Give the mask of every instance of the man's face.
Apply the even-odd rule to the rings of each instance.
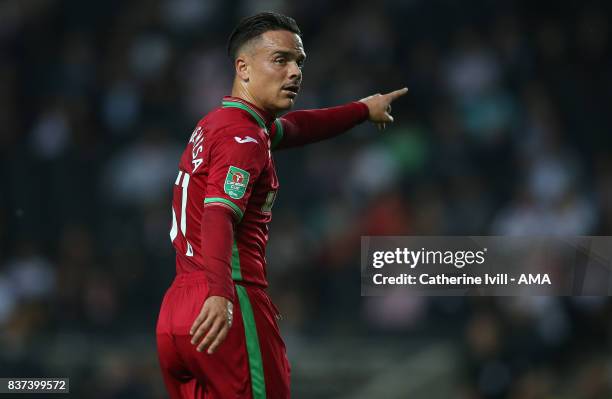
[[[306,57],[301,39],[298,35],[286,30],[266,31],[247,46],[245,60],[247,67],[248,82],[246,86],[253,99],[266,110],[276,113],[290,109],[293,105],[301,86],[302,76],[301,68]]]

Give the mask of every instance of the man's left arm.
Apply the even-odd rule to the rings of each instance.
[[[387,94],[376,94],[357,101],[340,106],[320,109],[295,111],[288,113],[274,122],[276,131],[272,141],[272,149],[280,149],[301,146],[330,138],[343,133],[366,120],[373,122],[384,128],[385,124],[393,122],[393,118],[390,114],[391,110],[391,102],[407,93],[407,87]]]

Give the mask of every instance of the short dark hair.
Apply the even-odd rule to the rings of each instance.
[[[297,24],[293,18],[274,12],[262,12],[242,19],[230,35],[227,48],[228,54],[232,62],[236,59],[239,49],[246,43],[252,39],[268,31],[277,30],[286,30],[294,33],[301,37],[301,32]]]

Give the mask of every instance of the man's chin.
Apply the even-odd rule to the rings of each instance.
[[[296,98],[292,98],[286,97],[288,98],[284,98],[277,103],[277,107],[279,112],[282,112],[290,110],[294,105],[295,101]]]

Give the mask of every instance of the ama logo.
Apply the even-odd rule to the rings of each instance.
[[[524,273],[520,276],[518,284],[521,285],[529,285],[533,284],[540,285],[545,285],[543,284],[551,285],[551,281],[548,273],[540,274],[526,274]]]

